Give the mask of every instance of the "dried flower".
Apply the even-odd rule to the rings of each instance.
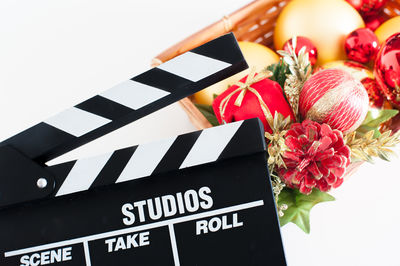
[[[346,136],[345,139],[346,144],[350,147],[351,151],[352,158],[366,161],[372,163],[373,161],[372,157],[378,157],[389,162],[390,156],[394,154],[393,150],[389,148],[396,146],[396,144],[400,143],[400,131],[394,134],[393,135],[391,130],[386,131],[376,138],[374,138],[375,131],[371,130],[362,136],[358,136],[356,132],[351,133]]]
[[[268,159],[268,166],[270,174],[272,178],[272,185],[279,216],[283,216],[284,215],[283,211],[287,209],[287,205],[283,204],[279,205],[278,202],[280,193],[285,186],[285,184],[281,181],[280,177],[274,174],[275,169],[281,167],[286,167],[283,160],[282,155],[287,149],[284,138],[291,123],[290,116],[284,118],[282,114],[275,112],[273,121],[270,121],[272,132],[272,134],[267,132],[265,133],[265,137],[269,140],[268,149],[269,158]]]
[[[292,41],[293,45],[293,49],[291,46],[288,47],[290,52],[285,51],[281,50],[277,51],[283,57],[283,61],[289,66],[290,73],[287,77],[284,88],[284,91],[296,117],[298,117],[298,110],[299,96],[302,88],[306,80],[310,77],[311,73],[311,64],[309,60],[309,56],[307,52],[305,46],[301,48],[297,56],[295,52],[297,43],[297,38],[293,37]]]
[[[274,118],[271,124],[272,134],[267,132],[265,133],[265,137],[269,140],[268,149],[269,158],[268,159],[268,164],[270,172],[274,171],[276,167],[286,167],[282,158],[282,154],[287,150],[285,143],[285,136],[289,127],[291,123],[290,116],[284,118],[282,114],[275,112]]]

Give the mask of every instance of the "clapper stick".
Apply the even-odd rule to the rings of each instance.
[[[0,207],[15,203],[44,197],[52,194],[56,185],[53,175],[48,170],[44,163],[71,150],[132,122],[230,76],[246,68],[246,63],[233,34],[227,34],[181,55],[159,66],[132,78],[115,86],[110,89],[56,115],[0,143]]]
[[[21,152],[29,158],[41,163],[48,161],[71,150],[149,114],[196,92],[232,75],[248,67],[247,66],[233,34],[227,34],[179,56],[161,65],[117,85],[106,91],[56,115],[4,141],[0,145],[9,145]]]

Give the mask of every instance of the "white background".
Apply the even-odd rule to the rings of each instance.
[[[247,0],[181,0],[111,1],[53,0],[0,1],[0,119],[1,123],[0,138],[2,140],[114,85],[148,69],[152,58],[171,45],[246,4]],[[365,165],[341,187],[332,193],[338,200],[316,206],[311,213],[311,234],[307,235],[291,223],[281,229],[289,265],[319,266],[324,265],[400,265],[399,257],[400,219],[398,188],[400,184],[400,159],[395,159],[392,163],[378,162],[374,165]],[[141,120],[56,160],[57,162],[107,151],[195,130],[184,113],[176,103]]]

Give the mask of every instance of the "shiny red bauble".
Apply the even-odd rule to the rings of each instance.
[[[385,20],[385,19],[383,15],[384,14],[379,13],[370,15],[364,17],[365,27],[370,29],[373,31],[375,31]]]
[[[378,12],[379,11],[384,7],[387,2],[387,0],[363,0],[363,4],[360,11],[364,14],[367,15]]]
[[[368,28],[361,28],[355,30],[348,35],[345,41],[345,51],[349,59],[361,63],[367,63],[375,58],[379,50],[379,43],[378,39],[372,30]]]
[[[363,0],[346,0],[349,4],[353,6],[357,11],[360,11],[363,3]]]
[[[351,5],[358,11],[364,15],[367,15],[378,12],[379,11],[384,7],[387,1],[388,0],[345,0]]]
[[[376,80],[378,84],[390,101],[396,104],[400,104],[400,32],[389,37],[383,45],[377,56],[375,63],[374,69],[374,73]]]
[[[318,55],[317,50],[317,49],[310,39],[306,38],[307,37],[298,36],[297,38],[297,42],[295,52],[297,56],[299,52],[304,46],[306,47],[306,51],[309,55],[309,59],[312,66],[316,63]],[[293,48],[293,39],[289,39],[284,45],[282,49],[288,52],[290,52],[289,46]]]

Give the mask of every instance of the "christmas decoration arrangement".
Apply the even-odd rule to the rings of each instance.
[[[372,162],[377,158],[389,161],[394,152],[395,147],[400,141],[398,129],[400,98],[400,17],[386,18],[383,13],[387,0],[293,0],[283,8],[277,20],[273,37],[275,50],[259,44],[250,42],[238,42],[249,65],[249,69],[203,90],[194,96],[196,106],[213,126],[256,117],[263,122],[268,149],[268,164],[281,226],[291,222],[297,225],[306,233],[310,232],[309,214],[312,207],[319,203],[335,200],[328,192],[345,184],[346,178],[364,162]]]

